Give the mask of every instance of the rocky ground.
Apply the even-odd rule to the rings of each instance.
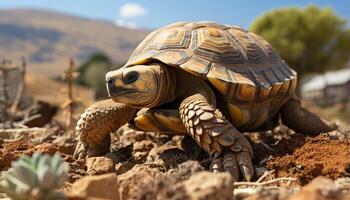
[[[31,154],[35,151],[52,154],[58,151],[70,167],[69,180],[63,189],[70,199],[89,199],[85,197],[96,197],[106,199],[266,199],[350,199],[350,127],[342,127],[334,132],[313,137],[305,136],[291,131],[285,127],[281,126],[272,131],[261,133],[252,133],[246,134],[252,145],[255,152],[253,162],[255,169],[255,176],[253,182],[240,182],[232,183],[231,177],[227,173],[214,174],[207,172],[209,161],[209,156],[199,148],[193,139],[187,136],[167,135],[137,131],[124,126],[117,133],[113,134],[111,152],[102,157],[95,157],[84,160],[74,160],[72,156],[77,142],[74,131],[65,131],[54,122],[44,128],[30,129],[19,129],[0,132],[0,171],[3,172],[9,169],[11,162],[17,159],[22,154]]]

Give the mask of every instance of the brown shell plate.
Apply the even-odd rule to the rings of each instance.
[[[233,123],[236,127],[246,130],[260,127],[267,121],[271,121],[283,104],[294,94],[297,74],[290,68],[284,62],[268,42],[255,34],[234,26],[220,25],[213,22],[197,22],[189,23],[179,22],[156,30],[148,35],[139,45],[133,53],[125,67],[140,64],[144,64],[154,60],[158,60],[168,65],[181,68],[185,71],[200,77],[210,82],[226,99]]]

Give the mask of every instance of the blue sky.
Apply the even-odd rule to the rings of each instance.
[[[339,16],[350,20],[350,1],[335,1],[313,0],[315,1],[299,0],[290,1],[284,0],[243,0],[239,1],[235,0],[179,0],[141,0],[137,1],[121,0],[0,0],[0,8],[26,8],[47,9],[59,11],[79,16],[86,18],[104,20],[114,22],[120,25],[131,27],[138,27],[151,29],[178,21],[187,21],[210,20],[225,24],[233,24],[248,28],[254,19],[265,12],[273,9],[291,6],[298,6],[302,7],[311,4],[318,5],[322,7],[329,6],[333,8]]]

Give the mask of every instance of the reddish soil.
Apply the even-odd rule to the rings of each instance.
[[[51,143],[44,143],[36,145],[32,143],[27,141],[19,140],[20,141],[6,142],[0,144],[0,171],[4,171],[8,170],[11,166],[11,162],[16,161],[20,156],[25,154],[32,155],[36,151],[40,152],[44,154],[48,154],[52,155],[59,152],[62,157],[65,161],[69,163],[70,168],[69,172],[70,182],[74,182],[75,180],[80,178],[85,175],[86,175],[84,163],[74,160],[71,155],[64,153],[60,148],[55,145]]]
[[[276,174],[278,177],[289,176],[298,178],[301,184],[305,184],[314,178],[321,175],[334,179],[345,176],[350,177],[350,139],[341,139],[333,140],[327,136],[321,135],[314,138],[307,137],[301,147],[292,150],[289,143],[296,139],[296,143],[301,144],[301,137],[295,137],[288,142],[284,142],[278,145],[277,144],[279,150],[275,156],[267,162],[267,168],[276,170]]]
[[[321,175],[334,179],[341,177],[350,177],[350,139],[337,139],[324,135],[312,138],[299,134],[286,135],[286,137],[278,138],[270,134],[261,134],[259,140],[251,140],[254,153],[253,163],[255,167],[265,167],[270,170],[275,170],[276,177],[284,177],[288,176],[297,178],[301,184],[306,184],[314,178]],[[131,132],[118,133],[119,137],[113,137],[112,153],[118,174],[124,173],[131,169],[135,164],[145,164],[147,159],[155,165],[159,165],[165,171],[175,167],[179,164],[188,160],[198,160],[202,164],[204,168],[208,169],[208,155],[200,149],[198,145],[189,137],[176,136],[172,137],[150,133],[137,132],[128,130]],[[85,160],[74,160],[72,157],[72,147],[74,151],[75,141],[70,142],[63,140],[61,145],[54,144],[49,140],[42,144],[36,145],[28,141],[19,140],[21,141],[6,142],[0,143],[0,171],[5,171],[11,166],[11,162],[17,160],[21,155],[26,154],[30,155],[35,151],[52,154],[59,151],[64,160],[70,164],[70,181],[73,182],[86,174]]]
[[[0,146],[0,170],[3,171],[7,170],[11,165],[11,162],[18,159],[22,154],[29,154],[33,153],[33,150],[29,150],[33,148],[33,146],[32,144],[21,141],[16,141],[14,142],[10,142],[4,143],[1,145]]]

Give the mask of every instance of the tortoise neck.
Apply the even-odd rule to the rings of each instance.
[[[150,104],[145,107],[155,107],[174,101],[176,98],[176,77],[175,73],[171,67],[161,64],[156,63],[161,67],[157,69],[156,75],[157,74],[158,75],[157,80],[158,88],[158,94],[154,101]]]

